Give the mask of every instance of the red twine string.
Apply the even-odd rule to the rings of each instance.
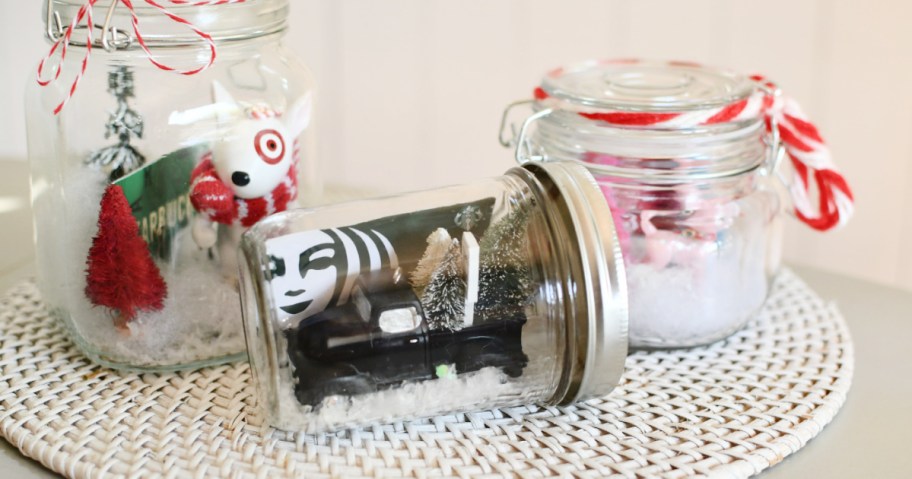
[[[87,70],[94,40],[93,34],[94,30],[93,9],[98,0],[87,0],[77,13],[60,38],[55,41],[47,55],[40,61],[37,72],[37,83],[44,88],[60,78],[73,33],[83,24],[86,29],[86,47],[80,66],[65,96],[52,111],[57,116],[74,95],[80,81]],[[158,68],[166,71],[170,71],[183,75],[194,75],[207,69],[215,62],[217,55],[215,42],[209,34],[201,30],[184,18],[169,11],[165,6],[154,0],[141,0],[172,20],[189,28],[208,45],[209,59],[203,66],[188,70],[180,70],[158,61],[150,50],[140,30],[139,18],[135,12],[133,0],[111,0],[120,3],[130,11],[132,27],[135,39],[146,54],[150,62]],[[210,0],[206,1],[188,0],[167,0],[171,5],[196,7],[220,5],[245,2],[247,0]],[[59,50],[59,59],[53,75],[50,79],[45,78],[45,69],[48,62]]]
[[[61,38],[55,41],[46,57],[40,61],[37,72],[37,83],[44,88],[60,78],[64,61],[68,52],[68,47],[75,29],[85,18],[89,26],[94,25],[92,12],[92,8],[98,0],[90,0],[81,7]],[[56,106],[52,113],[56,115],[62,110],[67,101],[71,98],[87,68],[93,42],[93,28],[87,28],[86,45],[86,50],[82,60],[80,70],[76,75],[64,100]],[[55,70],[53,78],[48,80],[43,80],[43,74],[46,63],[60,48],[60,58]]]

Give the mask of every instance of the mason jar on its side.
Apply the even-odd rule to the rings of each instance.
[[[145,2],[96,2],[91,51],[87,51],[86,1],[48,0],[47,7],[48,35],[59,44],[43,67],[42,80],[52,80],[61,51],[66,51],[59,78],[43,86],[32,81],[26,95],[28,134],[39,285],[48,310],[63,321],[77,345],[92,361],[118,369],[165,370],[197,367],[244,357],[244,343],[237,297],[236,249],[242,232],[259,218],[320,193],[310,123],[314,84],[308,71],[283,45],[289,0],[264,0],[201,6],[169,5],[168,11],[193,25],[181,24]],[[79,27],[67,37],[67,28],[75,20]],[[131,8],[139,20],[134,31]]]
[[[619,380],[627,353],[627,305],[623,263],[607,205],[592,177],[578,164],[556,162],[511,169],[504,176],[445,188],[274,215],[248,230],[242,242],[242,297],[249,354],[265,418],[276,428],[314,432],[494,407],[534,403],[563,404],[607,394]]]

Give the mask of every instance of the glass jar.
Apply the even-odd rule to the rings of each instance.
[[[131,8],[124,2],[112,2],[104,28],[97,27],[104,12],[95,11],[94,46],[87,52],[84,0],[49,0],[48,33],[54,41],[67,32],[58,25],[80,24],[72,33],[65,58],[60,64],[61,77],[45,86],[32,82],[26,94],[28,133],[39,284],[48,309],[63,321],[77,345],[92,361],[118,369],[155,370],[190,368],[244,358],[244,343],[237,297],[237,247],[241,232],[262,215],[294,204],[298,191],[304,199],[319,194],[310,122],[313,82],[309,73],[282,45],[288,10],[288,0],[264,0],[223,5],[167,7],[213,39],[211,46],[201,35],[144,2],[133,2],[146,52],[131,25]],[[52,81],[62,45],[58,45],[43,67],[41,78]],[[82,77],[75,84],[85,58],[89,59]]]
[[[259,403],[269,423],[278,428],[311,432],[467,410],[534,403],[563,404],[609,393],[621,375],[627,351],[627,308],[623,264],[607,205],[587,170],[571,163],[556,162],[511,169],[504,176],[457,186],[307,210],[288,211],[267,218],[244,234],[241,250],[241,289],[249,356],[259,390]]]
[[[626,61],[588,62],[547,73],[531,105],[535,113],[526,119],[517,142],[517,159],[571,160],[581,163],[594,175],[611,207],[625,258],[630,302],[630,341],[632,347],[649,348],[689,347],[714,342],[738,330],[762,306],[780,262],[782,207],[777,183],[770,180],[780,158],[760,114],[748,115],[749,110],[759,108],[768,92],[748,77],[688,63]]]

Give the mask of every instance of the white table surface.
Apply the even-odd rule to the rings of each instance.
[[[912,438],[908,437],[912,429],[912,323],[912,293],[806,267],[791,266],[823,298],[835,301],[846,318],[854,340],[856,361],[853,385],[846,403],[831,424],[803,449],[761,475],[765,479],[794,478],[901,478],[912,477]],[[33,274],[33,249],[31,245],[31,223],[27,203],[27,164],[16,161],[0,161],[0,258],[0,292]],[[17,449],[4,440],[0,440],[0,479],[54,478],[58,476],[20,454]]]

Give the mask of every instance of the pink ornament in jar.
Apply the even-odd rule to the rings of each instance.
[[[790,203],[794,216],[816,230],[826,230],[845,223],[852,214],[853,193],[835,167],[819,133],[792,100],[783,97],[776,86],[760,76],[745,76],[688,62],[611,60],[587,62],[549,71],[529,102],[534,113],[525,120],[515,139],[500,138],[503,144],[516,146],[516,160],[573,160],[584,164],[595,177],[613,210],[628,270],[631,345],[639,347],[683,347],[703,344],[722,338],[741,327],[762,304],[779,263],[782,203]],[[504,127],[510,113],[504,113]]]

